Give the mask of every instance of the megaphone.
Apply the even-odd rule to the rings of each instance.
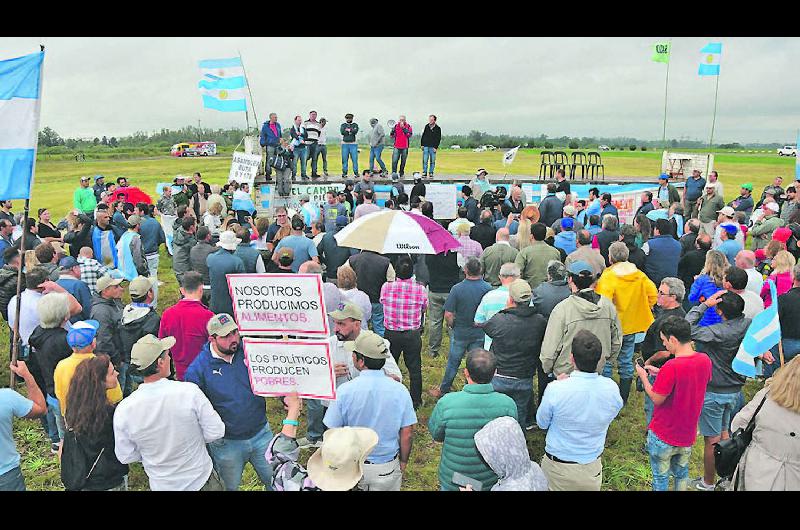
[[[391,128],[395,126],[397,121],[389,119],[387,123],[388,127]]]

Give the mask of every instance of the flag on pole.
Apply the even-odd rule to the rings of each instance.
[[[755,362],[755,357],[765,353],[777,344],[781,338],[781,330],[778,312],[778,303],[776,287],[772,280],[768,280],[772,302],[769,308],[755,316],[749,326],[735,358],[732,363],[732,367],[735,372],[747,377],[755,377],[756,373]]]
[[[669,63],[670,57],[671,47],[671,43],[667,41],[668,42],[658,42],[654,44],[653,49],[653,54],[651,60],[655,62]]]
[[[800,181],[800,156],[796,156],[796,181]],[[798,133],[797,142],[795,145],[796,148],[800,148],[800,130]]]
[[[198,62],[202,75],[198,85],[202,95],[204,107],[224,112],[243,112],[247,111],[245,88],[246,84],[242,62],[238,56],[234,58],[205,60]]]
[[[511,165],[513,162],[520,147],[520,145],[504,153],[503,160],[503,165]]]
[[[700,50],[701,58],[698,73],[701,76],[718,76],[720,72],[720,63],[722,47],[722,43],[708,43],[705,47]]]
[[[39,52],[0,62],[0,200],[29,199],[33,182],[40,116],[41,77],[44,52]]]

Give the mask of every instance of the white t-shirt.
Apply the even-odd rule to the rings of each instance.
[[[744,299],[744,314],[746,318],[753,319],[757,315],[764,310],[764,303],[760,296],[746,289],[739,294]]]
[[[28,345],[28,341],[33,331],[39,325],[40,320],[37,308],[38,301],[42,298],[43,294],[34,290],[26,289],[21,293],[22,301],[20,312],[19,334],[23,345]],[[12,331],[16,320],[16,307],[17,297],[16,295],[11,298],[8,307],[9,325]]]

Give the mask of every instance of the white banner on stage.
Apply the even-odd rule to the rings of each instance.
[[[433,204],[433,214],[435,219],[455,219],[457,216],[457,187],[451,184],[427,184],[425,199]]]

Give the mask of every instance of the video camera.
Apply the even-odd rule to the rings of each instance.
[[[505,201],[507,192],[503,186],[497,186],[495,190],[486,191],[482,196],[480,202],[480,208],[487,208],[493,210]]]

